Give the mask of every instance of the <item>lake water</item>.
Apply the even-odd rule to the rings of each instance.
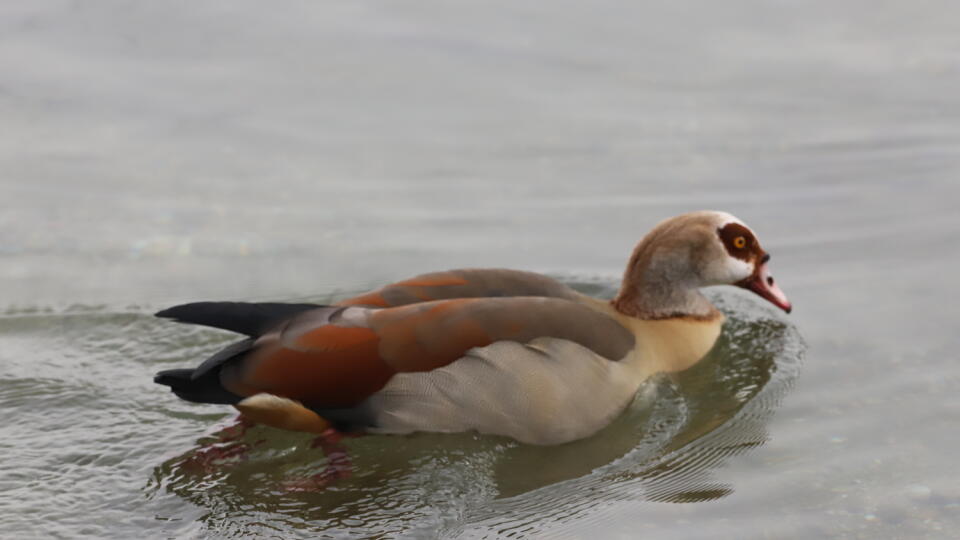
[[[957,273],[960,259],[960,9],[952,2],[549,2],[360,2],[343,3],[9,2],[0,6],[0,506],[0,538],[388,537],[675,538],[954,538],[960,523],[960,391]],[[326,301],[424,271],[471,266],[511,267],[545,272],[597,296],[612,295],[632,245],[659,219],[701,207],[728,210],[750,223],[773,256],[772,269],[796,308],[788,317],[729,287],[709,292],[730,318],[716,349],[700,365],[676,378],[651,380],[625,415],[593,438],[558,447],[533,447],[471,434],[348,439],[356,474],[319,493],[283,493],[282,481],[319,471],[325,462],[305,437],[258,428],[245,439],[256,444],[248,461],[208,472],[189,467],[191,455],[232,417],[228,408],[184,403],[150,381],[156,370],[191,365],[231,339],[226,333],[156,321],[149,313],[175,303],[203,299]]]

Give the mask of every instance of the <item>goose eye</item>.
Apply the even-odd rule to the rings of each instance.
[[[739,249],[743,249],[746,245],[746,240],[744,236],[739,236],[737,237],[736,237],[733,243],[736,248]]]

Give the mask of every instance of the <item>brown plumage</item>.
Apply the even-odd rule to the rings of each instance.
[[[196,303],[161,311],[159,316],[237,331],[249,336],[193,370],[171,370],[158,374],[156,380],[190,401],[234,404],[259,420],[278,427],[315,432],[329,421],[343,429],[391,433],[474,430],[505,435],[533,443],[558,443],[586,436],[602,428],[626,406],[641,382],[655,372],[684,369],[707,353],[719,333],[722,316],[697,290],[702,286],[727,283],[747,287],[789,312],[789,303],[766,272],[766,255],[752,231],[731,215],[719,212],[696,212],[664,221],[641,241],[630,258],[620,293],[611,303],[590,298],[544,275],[505,269],[465,269],[421,275],[329,306],[276,304]],[[260,393],[287,399],[252,399]]]

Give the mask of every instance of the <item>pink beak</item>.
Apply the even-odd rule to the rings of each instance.
[[[765,256],[761,264],[751,277],[737,283],[736,285],[752,291],[788,313],[792,311],[792,305],[783,292],[775,283],[773,278],[770,274],[766,262],[767,256]]]

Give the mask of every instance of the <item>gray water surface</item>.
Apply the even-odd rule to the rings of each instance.
[[[956,274],[960,261],[960,8],[943,0],[906,3],[736,0],[729,2],[433,2],[265,3],[11,2],[0,5],[0,410],[0,538],[364,537],[737,538],[953,538],[960,523],[960,492],[955,455],[960,417]],[[424,271],[471,266],[511,267],[545,272],[599,296],[612,294],[631,247],[657,220],[701,207],[731,211],[755,228],[796,311],[787,317],[737,291],[719,288],[710,293],[731,317],[718,348],[689,374],[650,382],[626,415],[592,439],[545,449],[471,434],[349,439],[356,475],[319,493],[291,494],[278,489],[286,479],[312,474],[325,464],[306,438],[258,428],[246,440],[257,444],[247,461],[212,471],[189,470],[189,457],[231,418],[227,408],[183,403],[149,380],[158,369],[191,365],[232,339],[222,332],[170,324],[150,317],[153,310],[190,300],[330,300]]]

